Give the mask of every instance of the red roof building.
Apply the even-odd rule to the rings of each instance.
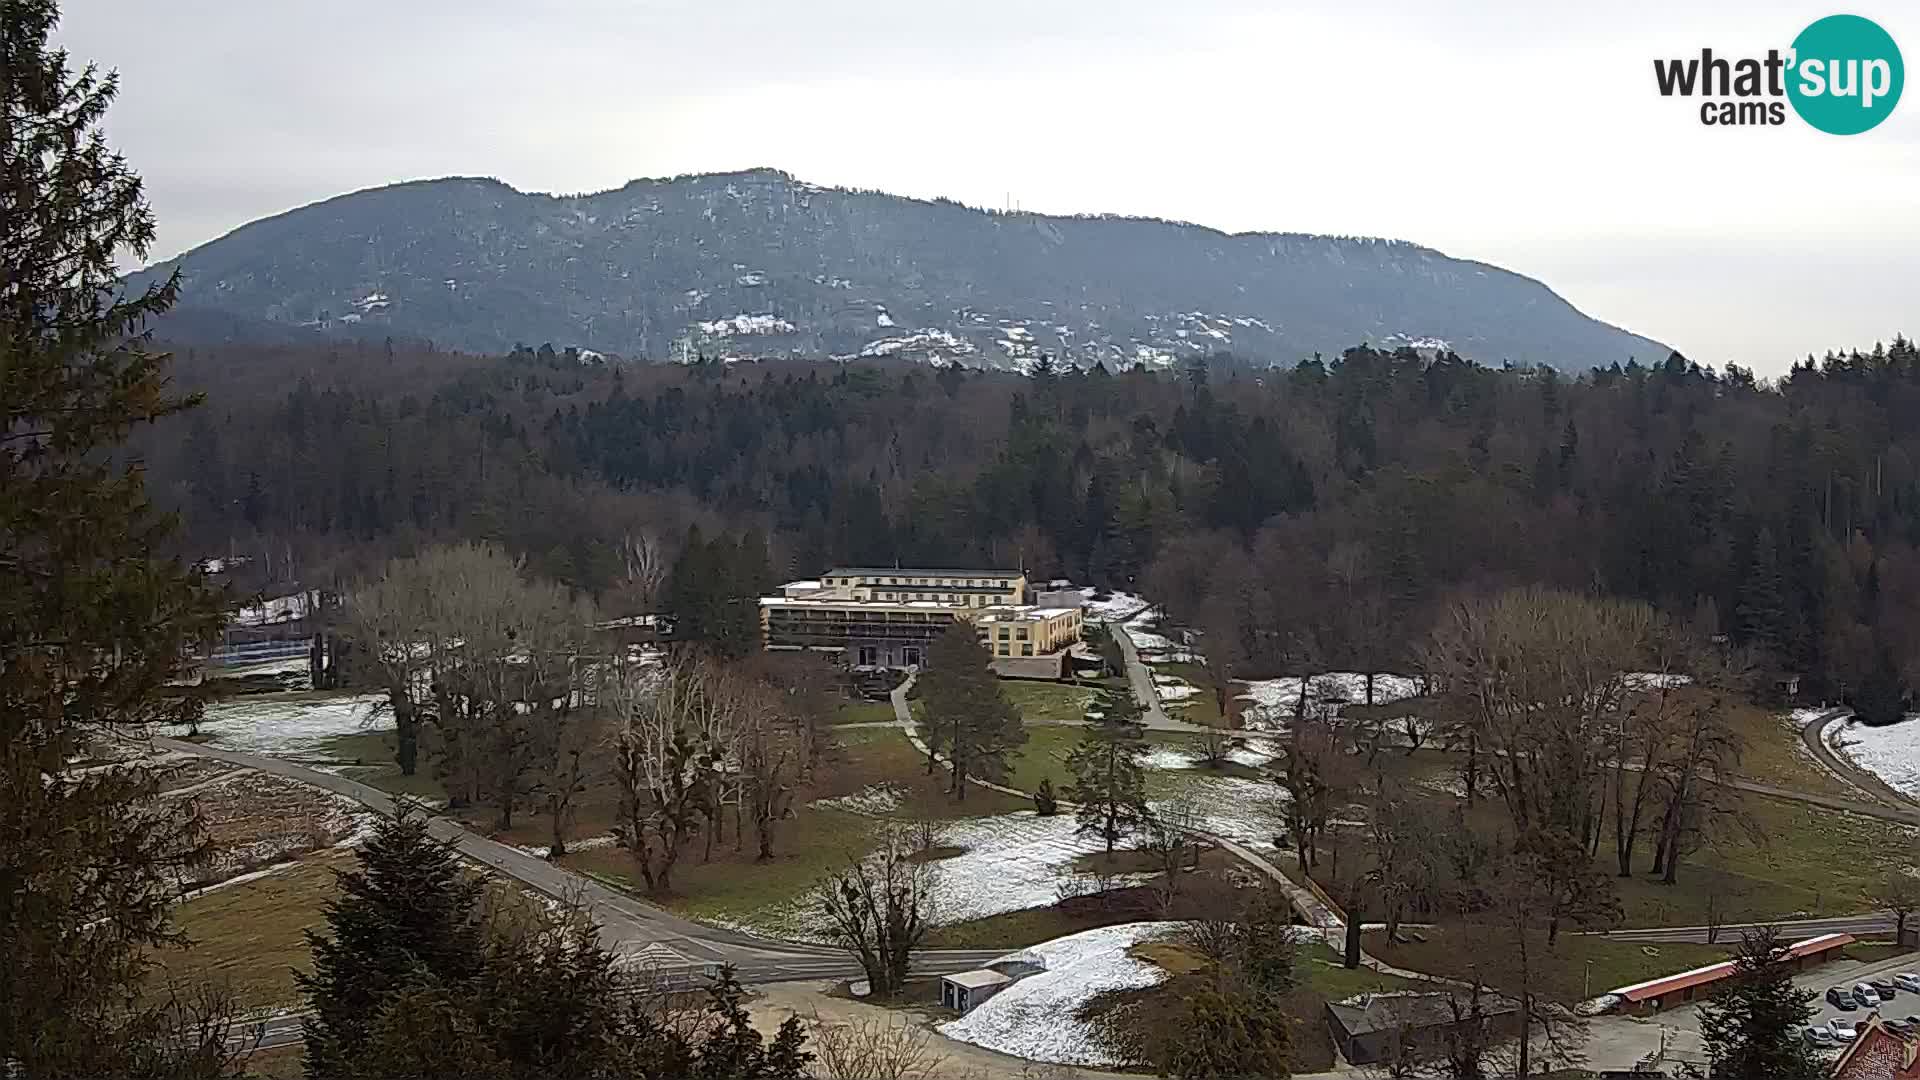
[[[1613,994],[1625,999],[1629,1010],[1649,1012],[1706,998],[1718,990],[1721,983],[1735,974],[1737,965],[1732,960],[1614,990]],[[1854,942],[1854,936],[1846,934],[1827,934],[1797,942],[1787,948],[1785,958],[1790,966],[1797,969],[1827,959],[1831,953]]]
[[[1831,1076],[1837,1080],[1920,1080],[1920,1042],[1896,1034],[1885,1027],[1876,1012],[1860,1025],[1858,1037],[1848,1046],[1835,1063]]]

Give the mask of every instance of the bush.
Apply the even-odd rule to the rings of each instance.
[[[1035,805],[1037,814],[1044,817],[1057,815],[1058,811],[1058,801],[1050,778],[1043,778],[1032,795]]]

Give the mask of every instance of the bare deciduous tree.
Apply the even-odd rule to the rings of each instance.
[[[929,931],[937,864],[914,857],[911,838],[902,829],[889,829],[878,851],[850,862],[848,868],[823,884],[822,905],[830,938],[860,962],[872,993],[881,999],[895,996],[903,987],[911,962],[911,953]]]
[[[832,1021],[823,1020],[816,1012],[811,1021],[809,1046],[815,1057],[813,1073],[822,1080],[928,1080],[940,1074],[947,1057],[935,1048],[932,1031],[896,1014],[878,1018],[862,1017]]]

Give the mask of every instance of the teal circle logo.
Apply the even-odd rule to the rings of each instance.
[[[1800,117],[1820,131],[1838,135],[1854,135],[1870,130],[1890,115],[1900,97],[1904,81],[1903,59],[1892,37],[1875,22],[1857,15],[1832,15],[1810,24],[1794,39],[1792,69],[1787,88],[1789,100]]]

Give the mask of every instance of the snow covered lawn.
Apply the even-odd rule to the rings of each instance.
[[[939,1026],[939,1033],[953,1039],[1033,1061],[1073,1065],[1116,1066],[1130,1063],[1098,1042],[1092,1028],[1077,1017],[1079,1008],[1100,992],[1154,986],[1168,978],[1165,970],[1128,954],[1130,947],[1168,932],[1176,923],[1145,922],[1098,928],[1044,943],[1026,951],[1041,956],[1048,970],[1022,978],[963,1017]]]
[[[1282,727],[1295,707],[1300,691],[1300,680],[1297,676],[1262,680],[1248,680],[1239,698],[1251,702],[1253,707],[1245,711],[1246,725],[1251,728]],[[1328,702],[1362,703],[1366,702],[1366,678],[1364,674],[1349,672],[1331,672],[1313,676],[1310,680],[1307,705],[1310,711]],[[1384,704],[1419,695],[1423,689],[1421,679],[1390,673],[1376,673],[1373,688],[1374,704]]]
[[[964,849],[958,854],[933,863],[937,875],[929,917],[933,925],[947,925],[1030,908],[1051,906],[1060,900],[1059,885],[1072,876],[1071,865],[1078,857],[1105,849],[1097,838],[1075,836],[1076,822],[1070,812],[1044,818],[1029,810],[998,816],[954,821],[940,825],[935,845]],[[819,939],[818,895],[812,888],[791,900],[741,916],[742,928],[774,933],[798,940]],[[852,810],[857,803],[835,802],[837,809]],[[1120,875],[1122,884],[1131,883],[1136,875]]]
[[[1080,589],[1084,598],[1087,617],[1110,622],[1126,621],[1148,608],[1148,602],[1139,596],[1122,592],[1112,593],[1107,600],[1093,601],[1094,589]]]
[[[332,738],[375,730],[391,730],[391,715],[376,716],[376,710],[385,704],[386,696],[376,694],[329,698],[303,698],[299,700],[259,697],[234,699],[209,705],[199,728],[210,744],[225,749],[290,758],[312,756]]]
[[[1876,774],[1888,784],[1907,795],[1920,798],[1920,717],[1910,716],[1901,723],[1880,727],[1850,722],[1829,727],[1828,739],[1834,748],[1857,765]],[[1796,719],[1803,725],[1812,716],[1802,717],[1796,712]]]

